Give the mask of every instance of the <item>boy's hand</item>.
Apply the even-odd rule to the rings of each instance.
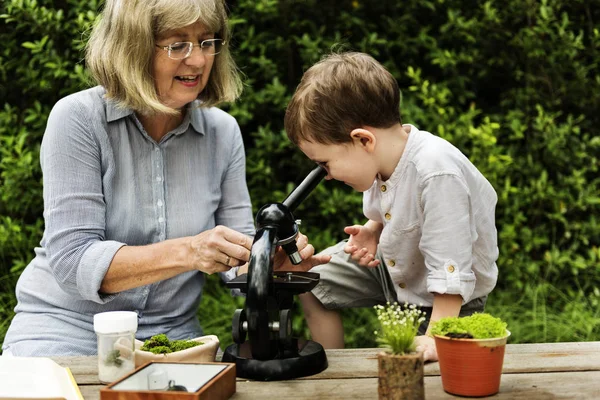
[[[416,352],[423,352],[424,361],[438,361],[437,350],[436,352],[435,342],[434,338],[426,335],[415,336]]]
[[[375,258],[378,242],[378,232],[361,225],[356,225],[352,226],[344,227],[344,233],[351,235],[344,249],[347,254],[351,254],[352,259],[358,262],[359,265],[373,268],[379,265],[380,261]]]

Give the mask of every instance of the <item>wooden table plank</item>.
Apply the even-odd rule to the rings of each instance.
[[[363,378],[361,379],[335,379],[319,381],[317,385],[313,381],[303,380],[264,383],[248,381],[237,383],[237,393],[231,398],[235,400],[260,399],[272,397],[276,392],[277,398],[294,399],[377,399],[377,378]],[[590,389],[590,382],[600,382],[600,371],[585,371],[579,372],[545,373],[523,374],[510,374],[502,377],[500,392],[492,398],[500,400],[521,399],[525,400],[566,398],[579,399],[600,399],[600,384],[596,390]],[[460,398],[449,394],[443,391],[440,376],[425,377],[425,395],[428,400],[438,400]]]
[[[600,342],[579,342],[575,343],[560,343],[507,345],[506,354],[503,370],[504,374],[528,372],[588,371],[600,370]],[[369,349],[359,349],[327,350],[329,367],[320,374],[303,379],[331,379],[357,377],[377,377],[377,354],[382,350],[375,348]],[[424,371],[426,376],[435,376],[440,374],[439,363],[425,363]]]
[[[63,367],[69,367],[74,378],[79,385],[86,384],[94,384],[99,385],[100,383],[98,376],[97,360],[97,356],[78,356],[74,357],[52,357],[53,360]]]
[[[600,342],[574,342],[572,343],[523,344],[515,345],[508,345],[506,350],[505,361],[503,368],[503,373],[538,372],[581,371],[596,371],[600,370]]]
[[[568,398],[600,399],[600,342],[521,344],[507,346],[502,382],[501,392],[496,398],[500,399],[521,398],[525,399]],[[328,369],[317,375],[284,382],[257,382],[238,380],[238,393],[234,398],[244,399],[270,397],[276,392],[278,398],[376,398],[377,380],[377,366],[376,357],[380,349],[327,350],[329,365]],[[98,400],[100,387],[97,374],[97,357],[61,357],[53,359],[60,364],[70,368],[86,400]],[[426,380],[426,394],[428,399],[441,399],[454,398],[442,391],[438,363],[429,363],[425,365]]]
[[[521,400],[570,399],[593,400],[600,398],[600,383],[594,388],[590,388],[590,382],[600,382],[600,371],[584,371],[580,372],[513,374],[503,376],[499,393],[490,398],[497,400]],[[269,398],[304,399],[377,399],[377,378],[362,378],[360,379],[342,379],[320,380],[316,385],[314,381],[306,380],[271,382],[237,381],[237,391],[232,400],[252,400]],[[425,377],[425,394],[427,400],[442,400],[463,398],[451,395],[443,391],[440,376]],[[85,400],[99,400],[100,385],[82,385],[80,389]]]
[[[503,371],[505,374],[526,372],[590,371],[595,370],[600,370],[600,342],[576,342],[572,343],[520,344],[516,345],[512,344],[507,345],[506,354]],[[320,374],[310,377],[300,379],[318,379],[359,378],[377,377],[377,353],[382,350],[376,348],[360,349],[327,350],[329,367]],[[97,373],[96,357],[57,357],[53,359],[63,366],[69,366],[78,384],[99,384]],[[439,363],[426,363],[425,368],[425,375],[432,376],[439,375]]]
[[[489,397],[495,400],[534,400],[557,399],[569,399],[596,400],[600,398],[600,371],[580,371],[574,372],[532,373],[521,373],[502,375],[499,393]],[[443,391],[441,377],[425,377],[425,393],[428,400],[464,399],[464,397],[453,396]]]
[[[100,398],[100,389],[104,387],[104,385],[79,385],[80,391],[84,399],[85,400],[99,400]]]

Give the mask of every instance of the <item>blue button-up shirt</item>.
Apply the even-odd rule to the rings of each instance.
[[[100,285],[116,252],[124,245],[145,245],[170,239],[194,235],[221,224],[249,235],[254,233],[250,199],[245,178],[245,156],[242,137],[236,119],[216,108],[190,107],[181,125],[163,137],[158,144],[149,136],[131,109],[122,109],[104,98],[105,90],[99,86],[69,96],[59,101],[50,114],[41,149],[41,162],[43,174],[45,231],[39,248],[35,248],[35,257],[21,275],[16,288],[18,302],[15,315],[2,346],[16,356],[87,355],[96,354],[96,336],[93,330],[93,314],[117,309],[135,311],[139,314],[137,337],[143,339],[163,332],[173,339],[190,338],[203,334],[196,316],[205,279],[202,272],[187,272],[163,281],[110,295],[99,293]],[[221,275],[225,280],[232,279],[235,270]]]

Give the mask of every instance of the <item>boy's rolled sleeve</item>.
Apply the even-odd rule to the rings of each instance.
[[[428,275],[427,286],[428,292],[432,293],[447,294],[459,294],[463,299],[463,304],[469,302],[475,288],[475,277],[470,268],[467,268],[468,271],[463,272],[455,261],[450,259],[445,262],[442,270],[436,270],[432,272],[432,269],[428,267],[430,271]]]
[[[423,181],[421,198],[423,213],[423,234],[420,241],[419,248],[424,257],[425,264],[428,270],[427,283],[428,292],[433,293],[461,295],[464,304],[470,301],[475,287],[476,279],[472,269],[472,254],[473,242],[476,235],[472,219],[470,207],[470,196],[467,188],[459,175],[451,173],[434,174]]]

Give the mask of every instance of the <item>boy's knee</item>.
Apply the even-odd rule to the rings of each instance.
[[[305,318],[309,319],[324,308],[324,307],[321,303],[312,292],[309,292],[298,295],[301,303]]]

